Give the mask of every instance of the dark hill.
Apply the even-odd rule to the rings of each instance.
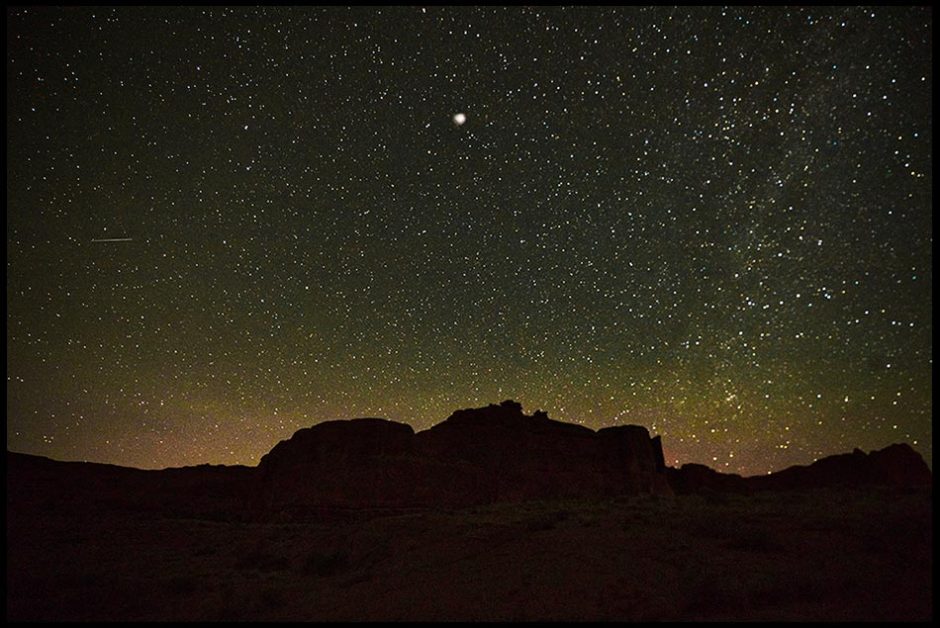
[[[856,448],[851,454],[842,454],[822,458],[807,466],[793,466],[772,474],[747,478],[753,490],[798,490],[828,487],[872,485],[876,484],[900,487],[930,485],[932,480],[931,472],[920,455],[907,444],[895,444],[867,454]]]
[[[144,470],[114,465],[84,462],[62,462],[39,456],[7,452],[7,508],[68,513],[110,511],[140,512],[160,515],[235,520],[246,517],[245,505],[255,490],[255,469],[244,466],[205,465],[159,470]]]
[[[698,464],[686,464],[678,469],[670,468],[666,471],[669,482],[677,494],[709,492],[749,493],[757,491],[785,491],[877,485],[899,487],[928,486],[932,484],[932,474],[922,457],[907,444],[895,444],[867,454],[856,448],[852,453],[829,456],[818,460],[807,466],[797,465],[768,475],[745,477],[735,474],[724,474]]]

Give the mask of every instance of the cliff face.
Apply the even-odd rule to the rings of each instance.
[[[263,509],[273,511],[325,507],[401,507],[435,505],[460,506],[519,500],[610,496],[622,494],[670,494],[659,440],[651,439],[646,428],[638,426],[609,427],[598,432],[580,426],[552,420],[541,412],[525,416],[519,403],[509,401],[479,409],[459,410],[441,423],[416,435],[408,426],[378,419],[328,422],[300,431],[266,455],[259,466]]]

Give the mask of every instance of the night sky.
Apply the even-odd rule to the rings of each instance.
[[[531,411],[594,428],[633,422],[662,435],[668,464],[699,462],[730,473],[759,474],[833,454],[908,441],[931,462],[932,366],[932,11],[928,8],[469,8],[17,8],[7,9],[7,440],[12,451],[149,468],[210,463],[251,464],[296,430],[328,419],[380,416],[426,429],[457,409],[516,399]]]

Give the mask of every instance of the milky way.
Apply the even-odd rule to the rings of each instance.
[[[328,419],[378,415],[425,429],[457,410],[515,398],[527,409],[594,428],[634,422],[662,435],[668,463],[702,462],[720,470],[754,475],[850,450],[908,441],[930,461],[932,397],[932,117],[931,10],[927,8],[469,8],[7,8],[7,448],[66,460],[88,460],[150,468],[204,463],[251,464],[294,430]]]

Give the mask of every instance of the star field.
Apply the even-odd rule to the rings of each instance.
[[[700,462],[724,471],[755,475],[837,453],[907,441],[930,462],[932,400],[932,116],[931,11],[927,8],[298,7],[7,8],[7,437],[9,450],[149,468],[207,463],[255,464],[277,441],[321,420],[377,415],[426,429],[459,409],[513,398],[556,419],[600,427],[635,422],[662,436],[668,464]]]

